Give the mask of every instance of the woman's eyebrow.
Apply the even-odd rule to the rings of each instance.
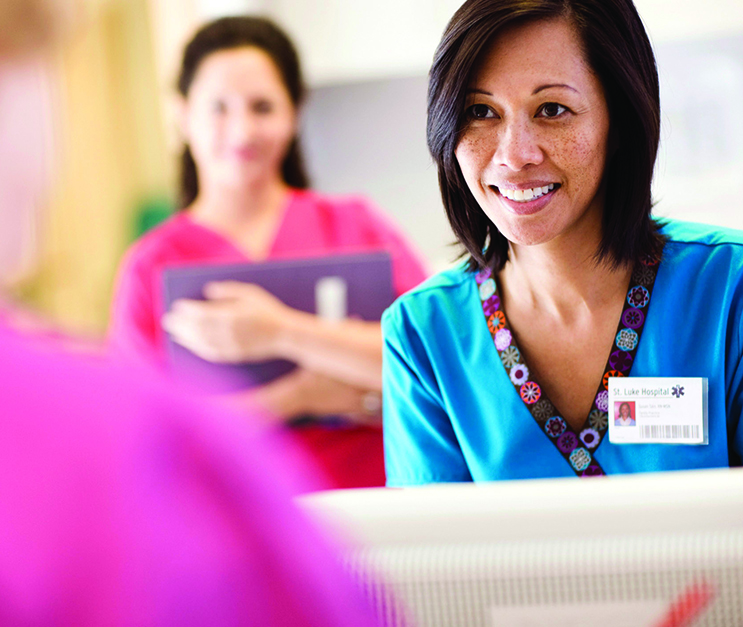
[[[546,84],[536,88],[531,95],[535,95],[540,92],[547,89],[554,88],[566,88],[574,92],[578,93],[578,90],[571,86],[566,84]]]
[[[544,90],[552,88],[565,88],[570,90],[576,93],[579,93],[577,89],[567,84],[547,84],[537,87],[532,93],[533,96]],[[471,88],[467,88],[466,93],[468,94],[477,93],[485,95],[492,96],[492,93],[480,88],[472,87]]]

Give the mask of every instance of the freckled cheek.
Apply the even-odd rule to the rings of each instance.
[[[600,179],[603,173],[606,157],[607,149],[605,137],[597,137],[595,133],[584,132],[571,134],[553,147],[552,158],[556,163],[561,164],[565,171],[575,179]]]
[[[455,155],[465,178],[470,184],[475,181],[479,180],[483,172],[491,162],[494,151],[493,139],[485,136],[473,133],[468,133],[463,136],[455,150]]]

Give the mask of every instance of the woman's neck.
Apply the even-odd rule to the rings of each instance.
[[[608,262],[597,262],[596,253],[600,244],[600,234],[594,237],[566,238],[572,241],[554,241],[538,246],[510,245],[508,261],[499,275],[502,288],[505,292],[506,300],[520,309],[527,309],[551,316],[568,324],[578,322],[585,316],[600,312],[607,305],[616,302],[617,298],[623,299],[632,270],[631,265],[623,265],[616,269]]]
[[[191,217],[194,221],[219,233],[252,260],[264,260],[270,253],[283,218],[284,212],[288,204],[287,200],[290,188],[283,180],[275,180],[265,185],[257,185],[237,189],[231,188],[204,186],[196,200],[188,210]]]
[[[280,215],[285,205],[289,186],[279,178],[242,187],[229,187],[204,184],[194,202],[188,209],[190,215],[195,221],[217,229],[229,232],[238,232],[243,228],[248,228],[257,223],[270,221]]]

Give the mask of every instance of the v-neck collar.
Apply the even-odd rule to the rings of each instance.
[[[282,209],[282,214],[272,235],[272,241],[267,249],[265,257],[259,259],[253,256],[246,250],[231,238],[227,235],[220,232],[207,225],[201,223],[197,221],[186,211],[181,214],[182,219],[186,220],[191,226],[200,230],[206,233],[213,239],[219,242],[222,247],[229,249],[231,253],[249,262],[258,262],[270,259],[274,253],[284,230],[290,219],[290,214],[296,202],[299,191],[291,187],[287,194],[284,205]]]
[[[475,277],[486,323],[501,361],[517,393],[544,434],[548,437],[576,474],[580,477],[606,475],[594,455],[608,431],[608,390],[609,378],[629,375],[639,344],[660,262],[661,255],[657,257],[644,257],[635,264],[614,341],[590,411],[580,430],[573,429],[548,398],[530,371],[512,333],[503,310],[496,282],[490,269],[481,270]]]

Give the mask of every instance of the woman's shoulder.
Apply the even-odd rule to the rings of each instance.
[[[171,216],[159,224],[149,229],[132,243],[127,250],[131,254],[143,255],[151,254],[168,242],[176,238],[182,237],[184,231],[188,226],[184,216],[181,212]]]
[[[198,229],[185,214],[179,212],[148,231],[133,243],[127,250],[125,256],[125,263],[130,266],[150,266],[174,259],[180,259],[181,253],[189,251],[193,247],[195,238],[199,236]]]
[[[315,190],[307,189],[303,190],[294,190],[294,198],[295,208],[318,215],[327,224],[333,224],[359,228],[368,228],[391,227],[390,217],[384,213],[367,197],[362,194],[329,194]]]
[[[704,276],[709,287],[724,283],[740,284],[743,276],[743,232],[728,228],[696,223],[673,220],[663,222],[661,230],[666,239],[663,254],[664,265],[672,270],[672,274],[664,273],[664,281],[668,281],[673,276],[680,280],[684,277],[697,276]]]
[[[666,237],[667,243],[680,246],[727,247],[735,250],[743,256],[743,231],[730,228],[699,223],[689,222],[678,220],[662,220],[660,232]]]
[[[312,189],[293,189],[295,202],[299,202],[306,205],[330,211],[336,211],[341,212],[352,211],[367,210],[373,207],[373,203],[366,197],[362,194],[331,194]]]
[[[334,240],[336,245],[344,247],[385,248],[391,251],[394,257],[405,259],[407,265],[416,267],[412,274],[414,278],[405,281],[401,291],[407,290],[428,274],[424,269],[420,254],[411,243],[410,239],[393,216],[380,209],[371,201],[362,195],[330,195],[311,190],[295,190],[292,213],[298,224],[309,227],[313,225],[327,238]]]

